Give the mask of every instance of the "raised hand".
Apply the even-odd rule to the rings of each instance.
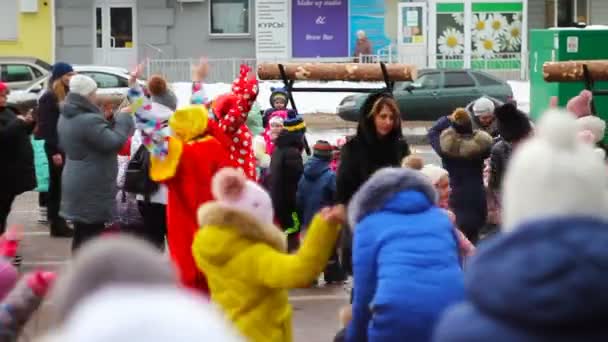
[[[145,62],[141,62],[143,63],[140,63],[131,71],[129,80],[129,84],[132,85],[136,83],[143,73],[143,72],[145,69]]]
[[[201,82],[207,77],[209,69],[208,59],[205,57],[201,57],[198,64],[195,67],[194,65],[192,79],[195,82]]]

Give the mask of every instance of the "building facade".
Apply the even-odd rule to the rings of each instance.
[[[193,58],[199,56],[218,57],[254,58],[254,17],[251,10],[252,0],[65,0],[56,0],[56,59],[69,61],[80,64],[94,64],[113,65],[126,67],[134,65],[146,58],[166,59],[183,58]]]
[[[2,20],[0,20],[0,56],[25,56],[38,58],[50,62],[53,58],[53,17],[53,0],[2,0],[0,3],[0,13],[2,13]]]

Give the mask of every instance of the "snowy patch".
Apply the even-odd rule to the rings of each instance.
[[[354,93],[343,92],[337,93],[329,93],[295,92],[294,97],[299,112],[304,114],[325,113],[336,113],[336,109],[343,98]],[[298,82],[296,87],[322,87],[345,88],[381,88],[383,83],[365,83],[335,81],[323,83],[317,82]],[[529,96],[530,84],[526,81],[509,81],[519,108],[526,112],[529,112]],[[264,81],[260,83],[260,92],[257,100],[263,109],[270,108],[269,99],[272,87],[283,87],[282,82],[274,82]],[[178,105],[183,106],[188,104],[190,100],[191,90],[191,83],[187,82],[180,82],[172,84],[178,98]],[[205,84],[205,91],[210,99],[212,99],[219,95],[230,92],[231,85],[226,83],[215,83],[213,84]]]

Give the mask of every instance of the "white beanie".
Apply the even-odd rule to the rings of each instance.
[[[421,170],[422,173],[430,179],[432,184],[435,185],[440,181],[442,177],[449,176],[449,174],[447,170],[436,165],[432,164],[426,164]]]
[[[70,80],[69,87],[69,91],[86,97],[97,90],[97,85],[95,81],[91,78],[87,76],[83,75],[74,75]]]
[[[478,99],[477,99],[473,105],[473,111],[475,116],[478,116],[486,114],[493,114],[495,107],[494,102],[488,98],[486,97],[482,97]]]
[[[552,109],[544,114],[540,120],[533,138],[525,142],[514,152],[505,177],[503,199],[503,224],[506,231],[512,230],[524,222],[537,219],[573,216],[582,216],[608,219],[608,188],[607,168],[600,156],[594,151],[593,147],[580,141],[577,137],[576,119],[566,111]]]
[[[107,287],[84,299],[67,319],[64,324],[52,337],[52,341],[75,342],[131,342],[135,341],[158,342],[174,341],[179,342],[205,341],[243,342],[245,341],[224,318],[218,309],[202,298],[186,290],[173,287]]]

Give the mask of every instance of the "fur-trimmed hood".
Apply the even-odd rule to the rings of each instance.
[[[463,135],[456,132],[454,128],[450,127],[442,132],[440,136],[440,147],[442,153],[449,157],[469,159],[478,158],[488,153],[492,146],[493,139],[487,132],[480,130],[475,130],[472,135]]]
[[[246,212],[233,209],[216,201],[203,204],[198,211],[198,223],[202,230],[211,226],[230,231],[235,232],[244,239],[251,240],[252,243],[259,242],[267,244],[280,251],[286,251],[287,244],[285,236],[278,227],[271,225],[263,224],[257,219]],[[199,248],[200,252],[204,250],[208,253],[224,253],[220,250],[214,251],[206,246]]]
[[[437,194],[428,177],[420,172],[411,169],[397,168],[385,168],[378,171],[365,183],[360,188],[353,197],[348,207],[348,218],[350,226],[353,230],[357,223],[367,215],[385,208],[388,202],[394,198],[399,194],[408,191],[412,191],[420,193],[429,202],[433,204],[437,203]]]

